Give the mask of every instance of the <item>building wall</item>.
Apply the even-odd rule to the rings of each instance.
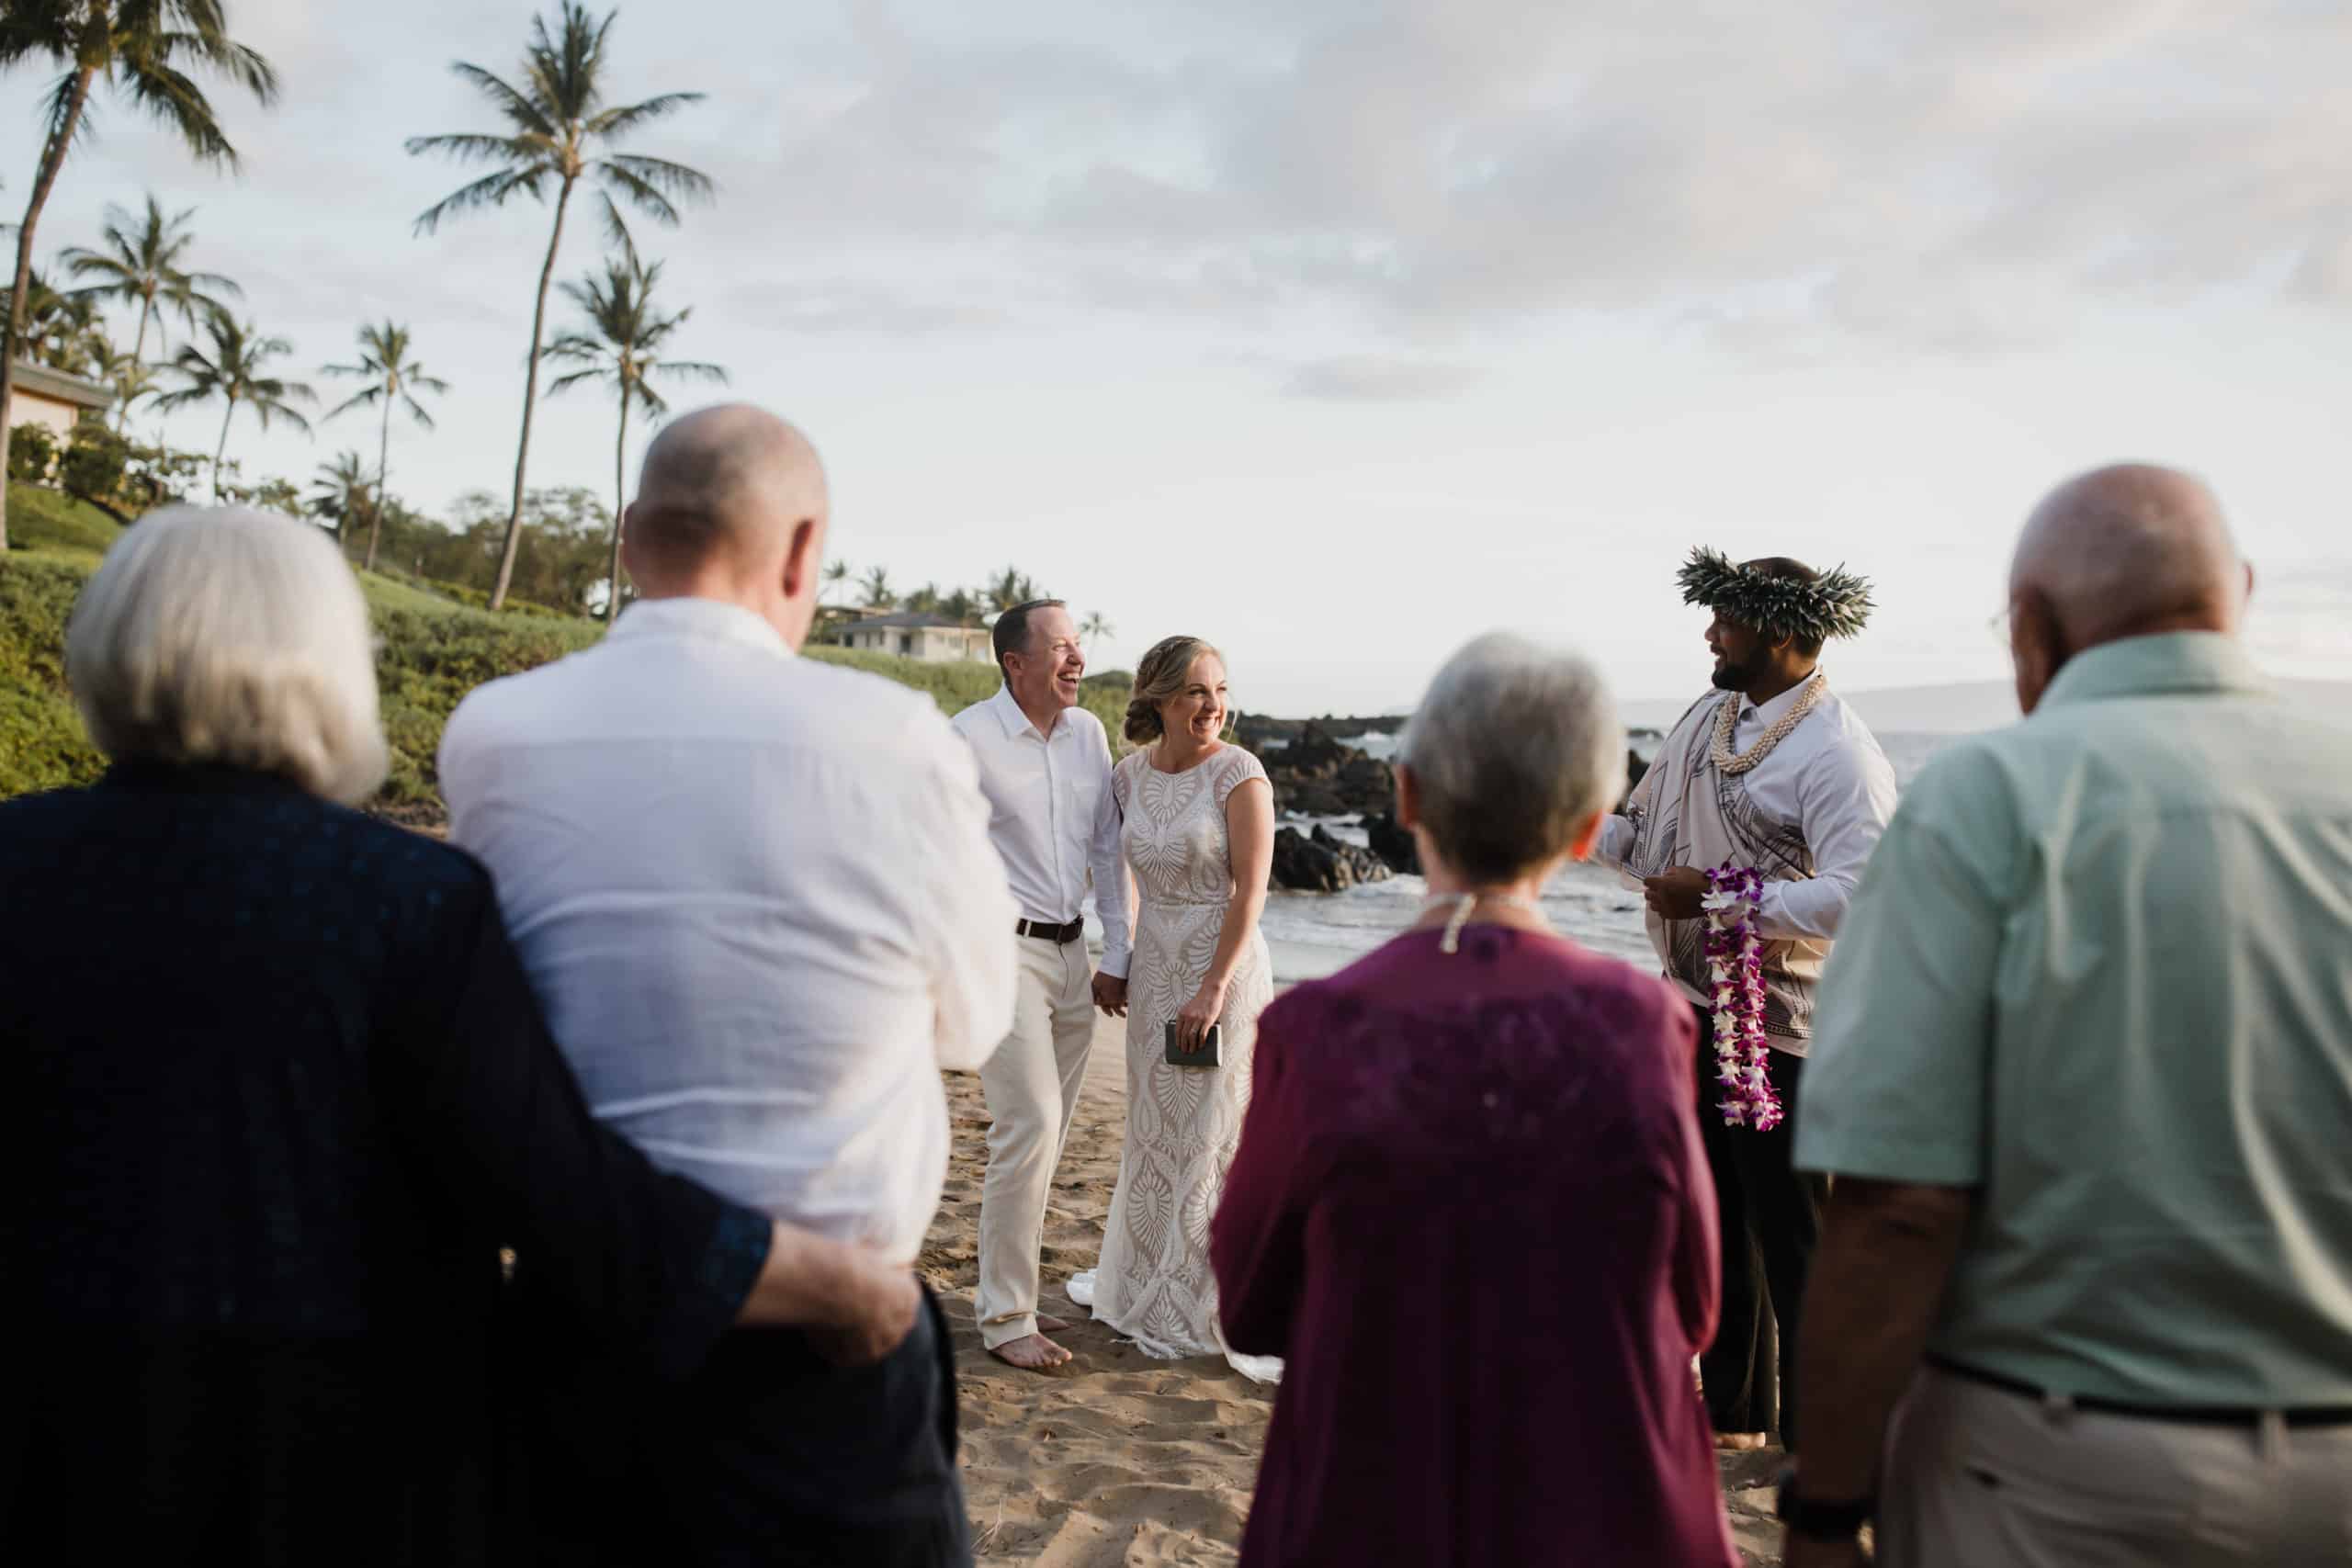
[[[936,662],[989,661],[988,633],[966,628],[900,628],[851,627],[845,637],[849,648]]]
[[[69,437],[82,412],[76,405],[19,387],[12,393],[6,420],[6,427],[12,430],[24,423],[38,424],[49,430],[62,446]]]

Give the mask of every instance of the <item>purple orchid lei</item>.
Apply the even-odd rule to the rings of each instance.
[[[1768,1130],[1779,1125],[1784,1114],[1767,1071],[1769,1047],[1765,1039],[1761,943],[1754,919],[1762,892],[1762,878],[1755,869],[1728,864],[1706,872],[1710,891],[1702,903],[1710,919],[1703,943],[1708,961],[1718,1081],[1723,1089],[1720,1107],[1725,1124]]]

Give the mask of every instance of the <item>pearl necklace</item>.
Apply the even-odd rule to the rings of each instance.
[[[1720,773],[1730,776],[1742,775],[1758,766],[1813,710],[1826,691],[1826,676],[1816,673],[1810,677],[1800,701],[1770,726],[1747,752],[1734,755],[1732,742],[1741,705],[1740,694],[1732,694],[1720,705],[1710,760]]]
[[[1450,955],[1458,952],[1460,934],[1480,900],[1517,907],[1543,919],[1541,906],[1537,901],[1518,895],[1491,891],[1473,891],[1459,895],[1432,895],[1424,899],[1424,913],[1442,903],[1453,903],[1454,909],[1444,929],[1440,951]]]

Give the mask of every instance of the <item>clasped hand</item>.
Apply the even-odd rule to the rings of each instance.
[[[1125,977],[1098,972],[1092,976],[1091,988],[1093,1004],[1107,1016],[1125,1018],[1127,1012],[1128,982]]]

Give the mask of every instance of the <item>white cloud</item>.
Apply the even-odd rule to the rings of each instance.
[[[1291,396],[1342,401],[1409,401],[1448,396],[1474,385],[1483,374],[1476,367],[1436,361],[1360,355],[1313,360],[1295,367],[1283,386]]]

